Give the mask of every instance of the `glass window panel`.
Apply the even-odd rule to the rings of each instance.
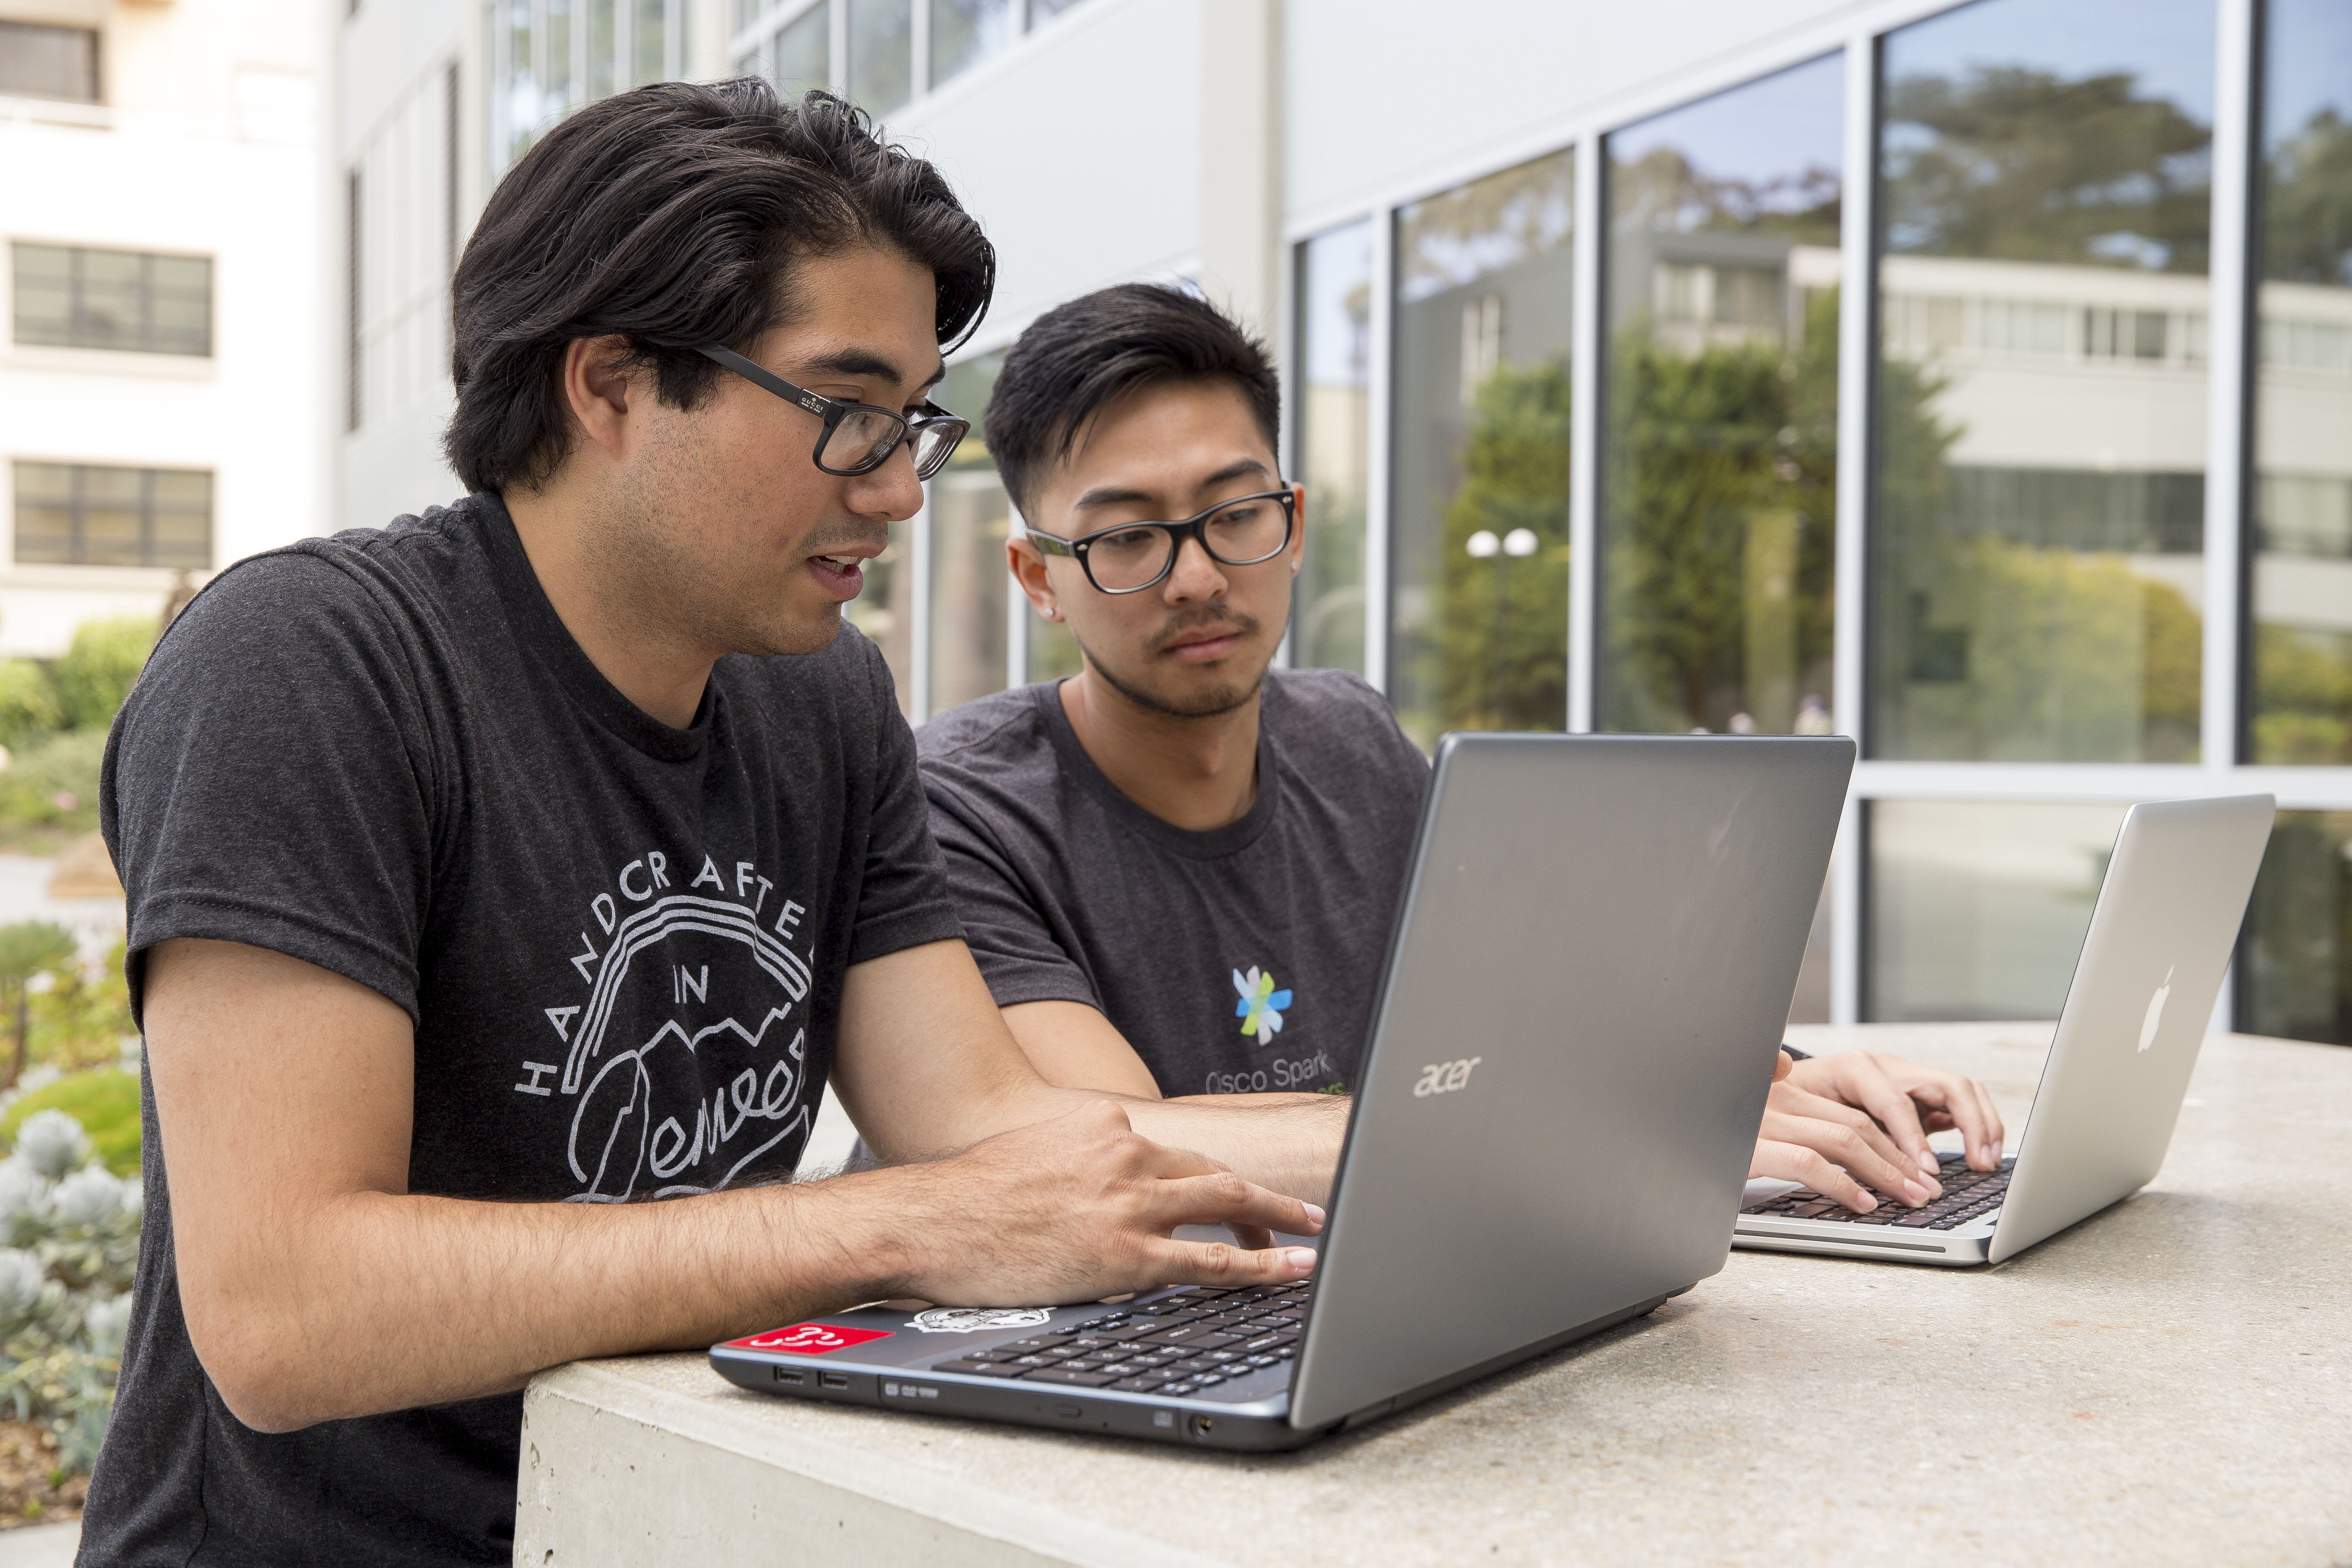
[[[0,20],[0,95],[91,102],[99,100],[99,34],[93,29]]]
[[[2252,762],[2279,764],[2352,765],[2352,11],[2337,0],[2273,0],[2266,14],[2257,346],[2252,706],[2247,751]]]
[[[205,568],[210,566],[212,475],[208,472],[18,462],[15,468],[15,560],[29,563]]]
[[[545,73],[546,95],[541,112],[558,118],[579,101],[573,69],[573,32],[572,21],[572,0],[543,0],[545,27]]]
[[[65,247],[18,243],[12,244],[14,337],[22,345],[70,346],[72,317],[72,251]]]
[[[534,51],[531,0],[503,0],[505,44],[507,54],[504,115],[507,143],[504,151],[504,165],[509,165],[530,148],[544,111]]]
[[[2116,805],[1882,801],[1868,805],[1864,1018],[1880,1022],[2054,1019],[2063,1004],[2125,807]]]
[[[665,0],[635,0],[633,31],[633,86],[667,79],[670,76],[667,29],[668,6]]]
[[[1013,39],[1011,0],[929,0],[931,33],[931,83],[934,87],[1005,47]]]
[[[787,99],[794,99],[809,90],[830,87],[828,6],[820,4],[785,26],[774,37],[771,79]]]
[[[1827,733],[1832,676],[1843,65],[1832,55],[1626,129],[1608,138],[1607,420],[1603,458],[1601,728],[1625,731]]]
[[[1390,698],[1407,733],[1426,749],[1448,729],[1560,729],[1565,723],[1573,155],[1563,150],[1402,209],[1396,232]]]
[[[1880,149],[1883,342],[1876,385],[1870,676],[1872,751],[1895,758],[2179,762],[2198,756],[2207,376],[2200,348],[2206,313],[2214,10],[2211,0],[1984,0],[1887,37]]]
[[[929,711],[934,714],[1004,688],[1007,664],[1006,632],[1010,575],[1006,554],[1012,509],[978,426],[1005,358],[1002,351],[951,364],[935,397],[941,406],[963,413],[976,423],[946,468],[929,482],[930,584],[929,626]]]
[[[2352,1046],[2352,812],[2285,811],[2279,814],[2252,898],[2234,973],[2236,1026],[2252,1034]]]
[[[143,514],[135,500],[128,504],[100,503],[94,497],[81,510],[79,563],[92,565],[137,567],[147,563]]]
[[[588,93],[592,100],[608,95],[617,89],[621,78],[615,0],[585,0],[587,10],[589,71]]]
[[[1373,229],[1368,219],[1318,237],[1299,247],[1297,297],[1301,338],[1297,353],[1304,383],[1295,394],[1297,470],[1307,489],[1305,552],[1294,598],[1291,659],[1299,668],[1336,668],[1364,673],[1366,594],[1364,565],[1370,419],[1370,343]]]
[[[912,0],[848,0],[848,89],[851,101],[878,117],[900,107],[911,97]]]
[[[1081,0],[1029,0],[1028,12],[1030,23],[1033,26],[1040,22],[1060,15],[1078,4]]]
[[[880,647],[891,675],[902,712],[911,713],[912,573],[907,570],[907,542],[911,532],[911,523],[893,524],[891,541],[881,555],[866,563],[863,571],[865,584],[858,596],[845,607],[848,620]]]

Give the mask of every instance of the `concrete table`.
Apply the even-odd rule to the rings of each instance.
[[[1735,1252],[1725,1270],[1652,1316],[1395,1417],[1288,1456],[1237,1457],[775,1399],[733,1389],[693,1354],[579,1363],[540,1376],[526,1400],[518,1563],[1094,1564],[1922,1563],[2344,1563],[2352,1552],[2352,1049],[2218,1035],[2206,1045],[2167,1167],[2142,1194],[1994,1269],[1957,1270]],[[2022,1025],[1796,1029],[1792,1040],[1817,1052],[1866,1046],[1969,1072],[1990,1084],[2013,1132],[2021,1126],[2051,1030]]]

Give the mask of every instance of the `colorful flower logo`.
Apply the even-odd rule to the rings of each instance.
[[[1280,1031],[1284,1022],[1282,1010],[1292,1005],[1293,993],[1288,989],[1276,990],[1273,975],[1254,966],[1244,973],[1237,970],[1232,973],[1232,981],[1240,999],[1236,1003],[1234,1016],[1243,1019],[1241,1033],[1265,1042]]]

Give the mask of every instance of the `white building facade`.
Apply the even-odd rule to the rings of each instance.
[[[0,483],[7,486],[6,546],[0,557],[0,655],[54,657],[85,619],[157,613],[181,574],[196,583],[232,559],[329,527],[325,500],[325,362],[320,351],[315,9],[305,0],[0,0]]]
[[[1001,247],[1003,286],[940,400],[976,417],[1010,339],[1054,302],[1125,279],[1188,278],[1268,334],[1291,388],[1286,460],[1313,489],[1291,659],[1362,673],[1425,744],[1446,728],[1849,732],[1864,755],[1798,1011],[1838,1018],[2047,1016],[2063,994],[2116,823],[2131,800],[2262,789],[2284,815],[2224,1009],[2246,1027],[2352,1043],[2352,16],[2337,0],[1673,0],[1637,8],[1498,0],[1442,9],[1380,0],[497,0],[366,1],[340,26],[338,154],[359,198],[350,431],[339,442],[340,516],[372,522],[448,492],[432,445],[446,410],[446,274],[451,241],[524,137],[570,105],[653,72],[656,24],[663,68],[845,91],[941,166]],[[1007,591],[1003,542],[1018,525],[975,439],[878,566],[854,614],[887,652],[911,718],[1076,667],[1076,650]]]

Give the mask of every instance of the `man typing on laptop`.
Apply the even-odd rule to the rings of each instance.
[[[987,415],[988,445],[1029,532],[1009,546],[1011,569],[1039,614],[1068,624],[1086,658],[1079,676],[982,699],[935,720],[918,735],[925,787],[962,926],[1011,1032],[1050,1082],[1197,1101],[1240,1094],[1296,1107],[1307,1093],[1345,1093],[1354,1080],[1428,771],[1374,690],[1345,672],[1270,670],[1287,622],[1308,497],[1277,475],[1278,384],[1263,350],[1210,304],[1170,288],[1126,284],[1060,306],[1031,326],[1010,353]],[[1753,1174],[1794,1180],[1858,1209],[1876,1206],[1864,1184],[1918,1206],[1939,1194],[1926,1133],[1957,1125],[1978,1169],[1997,1165],[2002,1128],[1981,1085],[1889,1057],[1860,1052],[1780,1066],[1754,1155]]]
[[[1304,1279],[1314,1259],[1265,1236],[1315,1232],[1346,1108],[1124,1101],[1045,1082],[1008,1035],[958,934],[887,669],[838,611],[964,427],[926,395],[992,289],[993,252],[937,174],[823,94],[791,108],[750,81],[650,87],[589,105],[545,132],[493,194],[453,284],[457,409],[446,444],[467,500],[237,563],[197,596],[157,647],[109,743],[101,815],[128,891],[131,992],[146,1037],[146,1225],[118,1402],[84,1517],[85,1563],[505,1563],[510,1556],[522,1384],[535,1370],[578,1357],[693,1346],[888,1296],[977,1305],[1085,1300],[1171,1281],[1273,1287]],[[894,1169],[788,1185],[828,1079]],[[1173,1240],[1193,1223],[1233,1225],[1261,1251]]]

